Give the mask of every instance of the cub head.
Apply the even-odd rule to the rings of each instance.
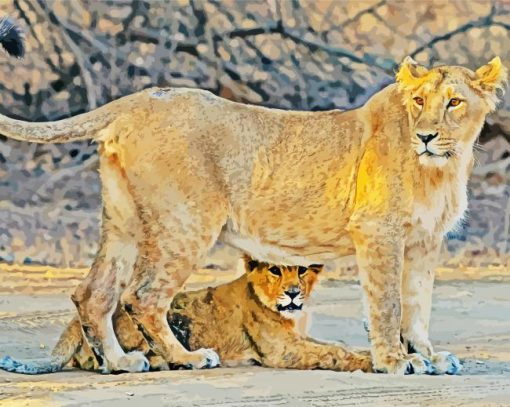
[[[245,256],[245,265],[247,273],[248,282],[256,295],[263,305],[274,311],[279,312],[283,317],[291,318],[301,311],[313,288],[318,279],[318,275],[323,269],[323,265],[310,265],[309,267],[299,266],[283,266],[257,261]]]
[[[441,66],[429,69],[416,63],[412,58],[406,57],[400,66],[396,78],[409,118],[412,145],[422,165],[440,167],[445,165],[450,161],[462,157],[464,152],[471,151],[474,143],[483,125],[486,115],[495,109],[500,95],[503,91],[507,80],[507,71],[498,56],[474,72],[464,67],[452,66]]]

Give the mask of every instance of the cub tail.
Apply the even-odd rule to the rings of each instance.
[[[63,370],[64,366],[67,364],[80,348],[83,342],[83,338],[81,330],[81,325],[78,317],[75,317],[63,332],[58,342],[53,350],[50,358],[44,359],[38,359],[25,362],[18,361],[13,359],[9,356],[0,359],[0,369],[15,373],[33,375],[57,372]]]

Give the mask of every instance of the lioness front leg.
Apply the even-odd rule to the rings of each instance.
[[[118,280],[127,269],[131,274],[133,264],[125,264],[122,257],[126,249],[136,252],[136,245],[124,245],[119,242],[115,243],[103,242],[99,253],[87,277],[76,289],[72,297],[77,308],[84,335],[96,358],[103,373],[116,372],[137,372],[149,370],[149,363],[142,353],[138,352],[126,354],[120,345],[114,332],[112,318],[117,306],[120,295],[120,284]]]
[[[429,339],[429,326],[434,278],[434,271],[438,261],[442,238],[438,236],[434,236],[411,243],[406,246],[402,288],[402,310],[401,333],[405,347],[411,353],[417,352],[430,359],[436,374],[457,374],[462,367],[457,357],[449,352],[435,352]]]
[[[384,224],[378,221],[372,222],[365,220],[356,224],[351,224],[351,233],[356,249],[356,254],[359,270],[360,282],[367,302],[372,356],[375,370],[395,374],[430,373],[430,362],[418,354],[408,355],[404,350],[400,340],[401,308],[401,293],[402,273],[404,258],[404,230],[398,225]]]

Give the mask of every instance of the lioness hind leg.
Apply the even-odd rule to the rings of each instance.
[[[148,370],[149,364],[146,358],[140,354],[126,354],[120,346],[115,334],[113,327],[112,317],[117,307],[122,287],[130,280],[137,253],[137,243],[136,236],[138,228],[135,206],[127,187],[127,182],[116,161],[111,158],[101,156],[100,163],[101,175],[103,186],[103,214],[102,235],[99,251],[88,275],[78,287],[72,296],[73,301],[77,307],[85,336],[99,363],[103,372],[118,371],[136,372]]]
[[[123,351],[118,342],[113,327],[112,318],[120,297],[120,276],[126,271],[126,267],[132,269],[134,258],[131,264],[126,264],[123,258],[127,252],[136,250],[136,246],[123,243],[106,241],[102,245],[99,253],[87,277],[77,288],[72,297],[79,314],[84,334],[104,373],[115,371],[122,371],[135,372],[148,370],[148,361],[141,355],[128,355]]]
[[[175,337],[167,322],[167,314],[173,297],[177,293],[197,264],[216,240],[227,217],[226,206],[222,204],[219,196],[207,197],[208,210],[183,203],[174,206],[164,200],[166,207],[164,211],[159,210],[157,218],[149,218],[148,214],[157,212],[150,210],[141,211],[146,215],[144,224],[149,225],[144,231],[144,239],[140,248],[140,255],[136,264],[133,279],[121,298],[121,302],[143,334],[154,352],[164,358],[170,365],[185,366],[196,368],[213,367],[219,365],[219,356],[211,349],[202,349],[191,352],[185,349]]]

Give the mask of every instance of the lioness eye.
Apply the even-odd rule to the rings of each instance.
[[[417,105],[421,106],[425,103],[424,102],[423,98],[419,97],[416,97],[413,99]]]
[[[459,105],[460,105],[461,101],[462,100],[455,98],[451,98],[449,102],[447,107],[455,107]]]
[[[281,272],[279,268],[280,267],[275,266],[273,266],[269,268],[269,271],[273,274],[277,276],[281,276]]]
[[[299,266],[298,269],[298,275],[302,276],[303,275],[307,272],[307,267],[301,266]]]

